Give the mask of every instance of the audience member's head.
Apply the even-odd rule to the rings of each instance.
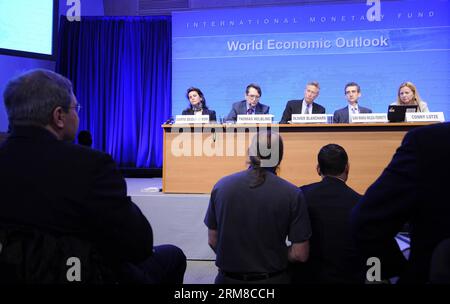
[[[284,151],[283,141],[280,135],[274,132],[268,131],[259,131],[253,138],[249,150],[249,163],[251,168],[255,170],[256,174],[256,179],[251,185],[251,187],[256,187],[264,182],[266,169],[275,173],[282,160]]]
[[[4,101],[9,121],[13,128],[16,126],[24,126],[28,125],[44,127],[54,134],[58,139],[63,140],[74,141],[79,122],[78,112],[80,107],[74,95],[71,82],[66,78],[52,71],[41,69],[36,69],[25,73],[20,76],[9,81],[4,92]]]
[[[318,160],[317,171],[322,177],[331,176],[339,178],[345,181],[347,180],[348,176],[349,169],[348,156],[344,148],[336,144],[328,144],[321,148],[318,154]]]
[[[83,130],[79,132],[77,138],[78,144],[88,147],[91,147],[92,145],[92,137],[91,133],[87,130]]]

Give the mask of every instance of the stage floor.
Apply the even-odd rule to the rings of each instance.
[[[162,178],[126,178],[128,194],[150,222],[153,229],[154,239],[154,245],[168,244],[172,244],[181,248],[189,260],[215,260],[215,255],[208,245],[207,229],[203,222],[209,202],[209,194],[167,194],[160,192],[150,192],[162,188]]]
[[[173,244],[181,248],[189,260],[215,260],[215,254],[210,248],[207,241],[207,229],[203,222],[204,217],[209,203],[210,194],[167,194],[160,192],[149,192],[149,191],[162,188],[162,178],[126,178],[128,194],[139,207],[151,224],[153,229],[155,245],[166,244]],[[409,249],[409,240],[399,235],[396,239],[401,250],[405,252]]]

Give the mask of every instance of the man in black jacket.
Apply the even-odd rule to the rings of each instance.
[[[294,275],[294,281],[300,281],[309,283],[344,284],[362,284],[364,280],[361,260],[353,243],[350,227],[350,216],[352,208],[356,205],[361,196],[346,184],[349,172],[349,166],[347,153],[341,146],[334,144],[328,144],[319,150],[317,172],[322,177],[322,181],[301,187],[307,203],[312,230],[312,236],[310,240],[310,258],[305,265],[298,265],[298,269]]]
[[[450,207],[448,195],[448,176],[450,169],[450,122],[413,129],[406,134],[401,145],[397,150],[389,164],[378,179],[370,186],[361,200],[354,209],[352,215],[352,230],[358,247],[365,257],[378,257],[381,264],[381,278],[385,279],[400,276],[398,283],[411,284],[423,284],[429,281],[431,259],[435,248],[444,240],[450,238]],[[405,224],[409,222],[411,243],[409,260],[405,259],[394,238]]]
[[[318,82],[313,81],[308,83],[305,88],[304,94],[304,98],[300,100],[289,100],[286,106],[281,119],[280,124],[284,124],[288,123],[291,119],[292,114],[325,114],[326,111],[324,107],[314,102],[314,101],[319,95],[320,87]]]
[[[8,138],[0,147],[0,227],[27,227],[58,236],[69,236],[88,241],[100,252],[103,257],[117,268],[119,279],[129,282],[162,283],[181,283],[186,265],[185,256],[179,248],[169,245],[153,247],[152,228],[137,206],[127,197],[125,180],[118,171],[110,155],[70,143],[75,139],[79,121],[78,113],[80,107],[73,93],[71,82],[63,76],[47,70],[32,70],[10,81],[4,92],[4,100],[12,132]]]

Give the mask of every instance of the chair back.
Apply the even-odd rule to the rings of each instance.
[[[108,267],[92,244],[88,241],[79,239],[71,236],[57,236],[33,228],[23,227],[16,227],[12,228],[0,228],[0,283],[62,284],[73,283],[86,283],[91,284],[110,283],[115,282],[113,271]]]

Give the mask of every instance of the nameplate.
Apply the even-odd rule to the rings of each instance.
[[[349,119],[350,123],[386,123],[388,122],[387,113],[367,113],[361,114],[354,114],[350,115]]]
[[[412,113],[405,113],[405,121],[408,122],[443,122],[445,121],[444,114],[443,112],[431,112],[419,113],[416,112]]]
[[[292,114],[291,119],[291,123],[327,123],[328,121],[327,117],[329,117],[325,114]]]
[[[175,124],[208,124],[209,122],[209,115],[176,115]]]
[[[237,124],[259,124],[257,123],[271,124],[273,119],[274,115],[270,114],[257,114],[253,115],[238,115],[237,118]]]

